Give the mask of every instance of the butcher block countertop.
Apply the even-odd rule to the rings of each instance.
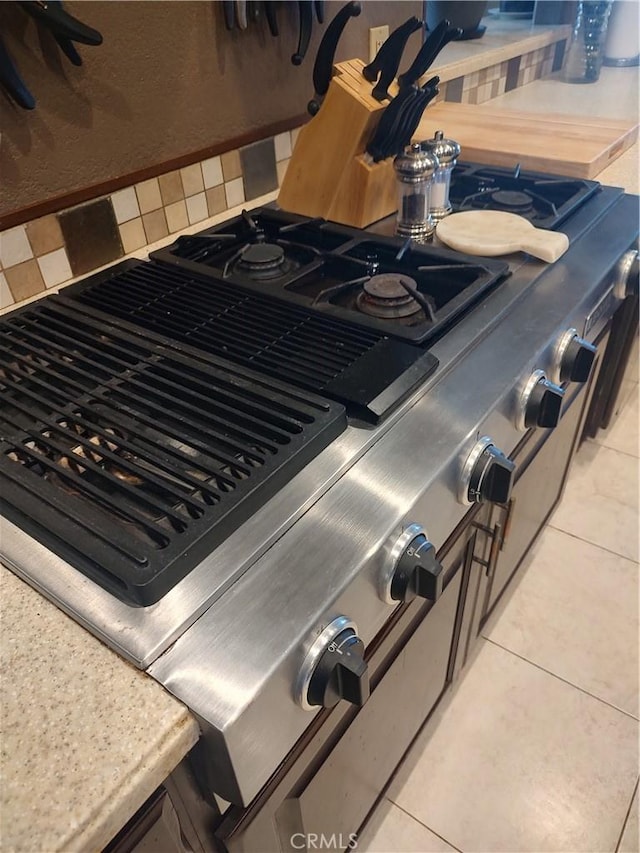
[[[100,850],[170,772],[198,739],[197,724],[186,708],[143,673],[128,664],[10,572],[0,566],[2,693],[2,782],[0,786],[1,851],[81,851],[87,853]],[[537,81],[493,100],[491,105],[516,110],[552,111],[617,118],[638,115],[638,69],[604,69],[598,83],[582,86],[565,84],[553,79]],[[626,191],[638,193],[638,147],[637,143],[597,177],[602,183],[625,187]],[[229,212],[185,230],[194,232],[234,214]],[[255,205],[273,200],[275,194],[256,200]]]

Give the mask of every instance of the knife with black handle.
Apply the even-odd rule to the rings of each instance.
[[[71,40],[58,35],[55,35],[55,40],[62,51],[72,64],[79,67],[83,64],[82,59],[75,46]]]
[[[301,64],[306,55],[311,36],[313,21],[313,8],[312,6],[313,0],[298,0],[299,18],[299,34],[297,51],[292,55],[291,60],[292,64],[297,66]]]
[[[411,102],[417,95],[418,89],[410,86],[402,90],[383,111],[375,131],[366,148],[366,152],[372,157],[374,162],[378,162],[386,157],[385,153],[388,149],[404,112],[409,108]]]
[[[277,37],[279,33],[275,4],[275,0],[265,0],[264,5],[265,16],[272,36]]]
[[[429,93],[417,87],[411,87],[414,96],[405,101],[389,133],[383,141],[380,153],[382,160],[396,155],[405,148],[404,139],[413,135],[423,111],[429,99]]]
[[[434,76],[420,89],[418,97],[414,100],[408,113],[391,144],[388,156],[394,156],[403,151],[405,147],[409,145],[416,131],[425,110],[428,105],[439,93],[438,84],[440,80],[439,76]]]
[[[226,30],[233,30],[235,27],[235,15],[234,0],[223,0],[222,5]]]
[[[422,22],[413,16],[392,32],[380,48],[373,61],[362,69],[362,74],[369,82],[373,82],[379,77],[378,82],[374,88],[372,94],[377,100],[381,101],[389,98],[387,90],[397,73],[403,52],[409,37],[422,26]]]
[[[408,70],[398,77],[398,83],[401,88],[415,84],[426,72],[444,45],[462,33],[456,28],[451,28],[447,20],[442,20],[432,32],[422,46]]]
[[[38,21],[43,24],[57,37],[93,46],[102,44],[103,39],[100,32],[86,25],[66,12],[62,7],[62,3],[55,0],[26,0],[20,4],[24,10]]]
[[[307,106],[308,111],[312,116],[317,113],[330,84],[335,54],[339,40],[346,25],[350,18],[359,16],[361,12],[361,4],[353,0],[340,9],[328,25],[318,48],[313,71],[313,81],[315,92],[314,98],[310,100]]]
[[[23,81],[6,48],[0,35],[0,84],[15,103],[24,109],[31,110],[35,108],[36,104],[35,99]]]

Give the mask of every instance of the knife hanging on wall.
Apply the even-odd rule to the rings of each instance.
[[[235,15],[234,0],[223,0],[222,5],[226,30],[232,30],[235,28]]]
[[[102,44],[103,39],[101,33],[95,29],[88,26],[65,11],[60,0],[49,0],[45,2],[41,0],[24,0],[19,5],[37,21],[45,26],[57,38],[93,46]]]
[[[298,46],[296,52],[292,55],[291,60],[293,65],[300,65],[304,59],[309,45],[313,23],[313,0],[298,0],[299,20],[299,31]]]
[[[265,15],[271,35],[275,37],[279,36],[279,31],[276,12],[275,0],[264,0],[264,9]]]
[[[15,103],[24,109],[31,110],[35,108],[36,104],[35,99],[27,87],[22,79],[5,46],[1,36],[0,37],[0,84]]]
[[[359,16],[361,12],[361,4],[355,0],[342,7],[328,25],[317,51],[313,72],[313,80],[315,95],[309,102],[307,106],[308,111],[312,116],[317,113],[328,90],[331,79],[336,50],[339,40],[346,25],[350,18]]]
[[[373,97],[381,101],[389,98],[388,88],[396,76],[404,49],[409,38],[412,34],[422,27],[422,22],[414,16],[410,18],[392,32],[380,48],[373,61],[362,69],[362,73],[366,80],[373,82],[379,77],[378,81],[372,92]]]

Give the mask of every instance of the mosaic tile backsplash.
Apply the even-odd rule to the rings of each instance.
[[[134,252],[183,229],[275,190],[281,185],[298,131],[285,132],[145,181],[83,204],[10,229],[0,234],[0,308],[8,307]],[[478,104],[546,75],[562,66],[565,40],[441,84],[438,100]]]

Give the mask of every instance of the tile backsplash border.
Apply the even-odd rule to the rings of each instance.
[[[108,263],[114,263],[131,252],[142,251],[148,246],[207,219],[278,188],[282,183],[299,130],[293,129],[189,165],[12,228],[0,233],[0,308],[6,308],[63,285]],[[562,66],[566,40],[562,40],[442,83],[437,101],[445,101],[479,104],[547,75]]]

